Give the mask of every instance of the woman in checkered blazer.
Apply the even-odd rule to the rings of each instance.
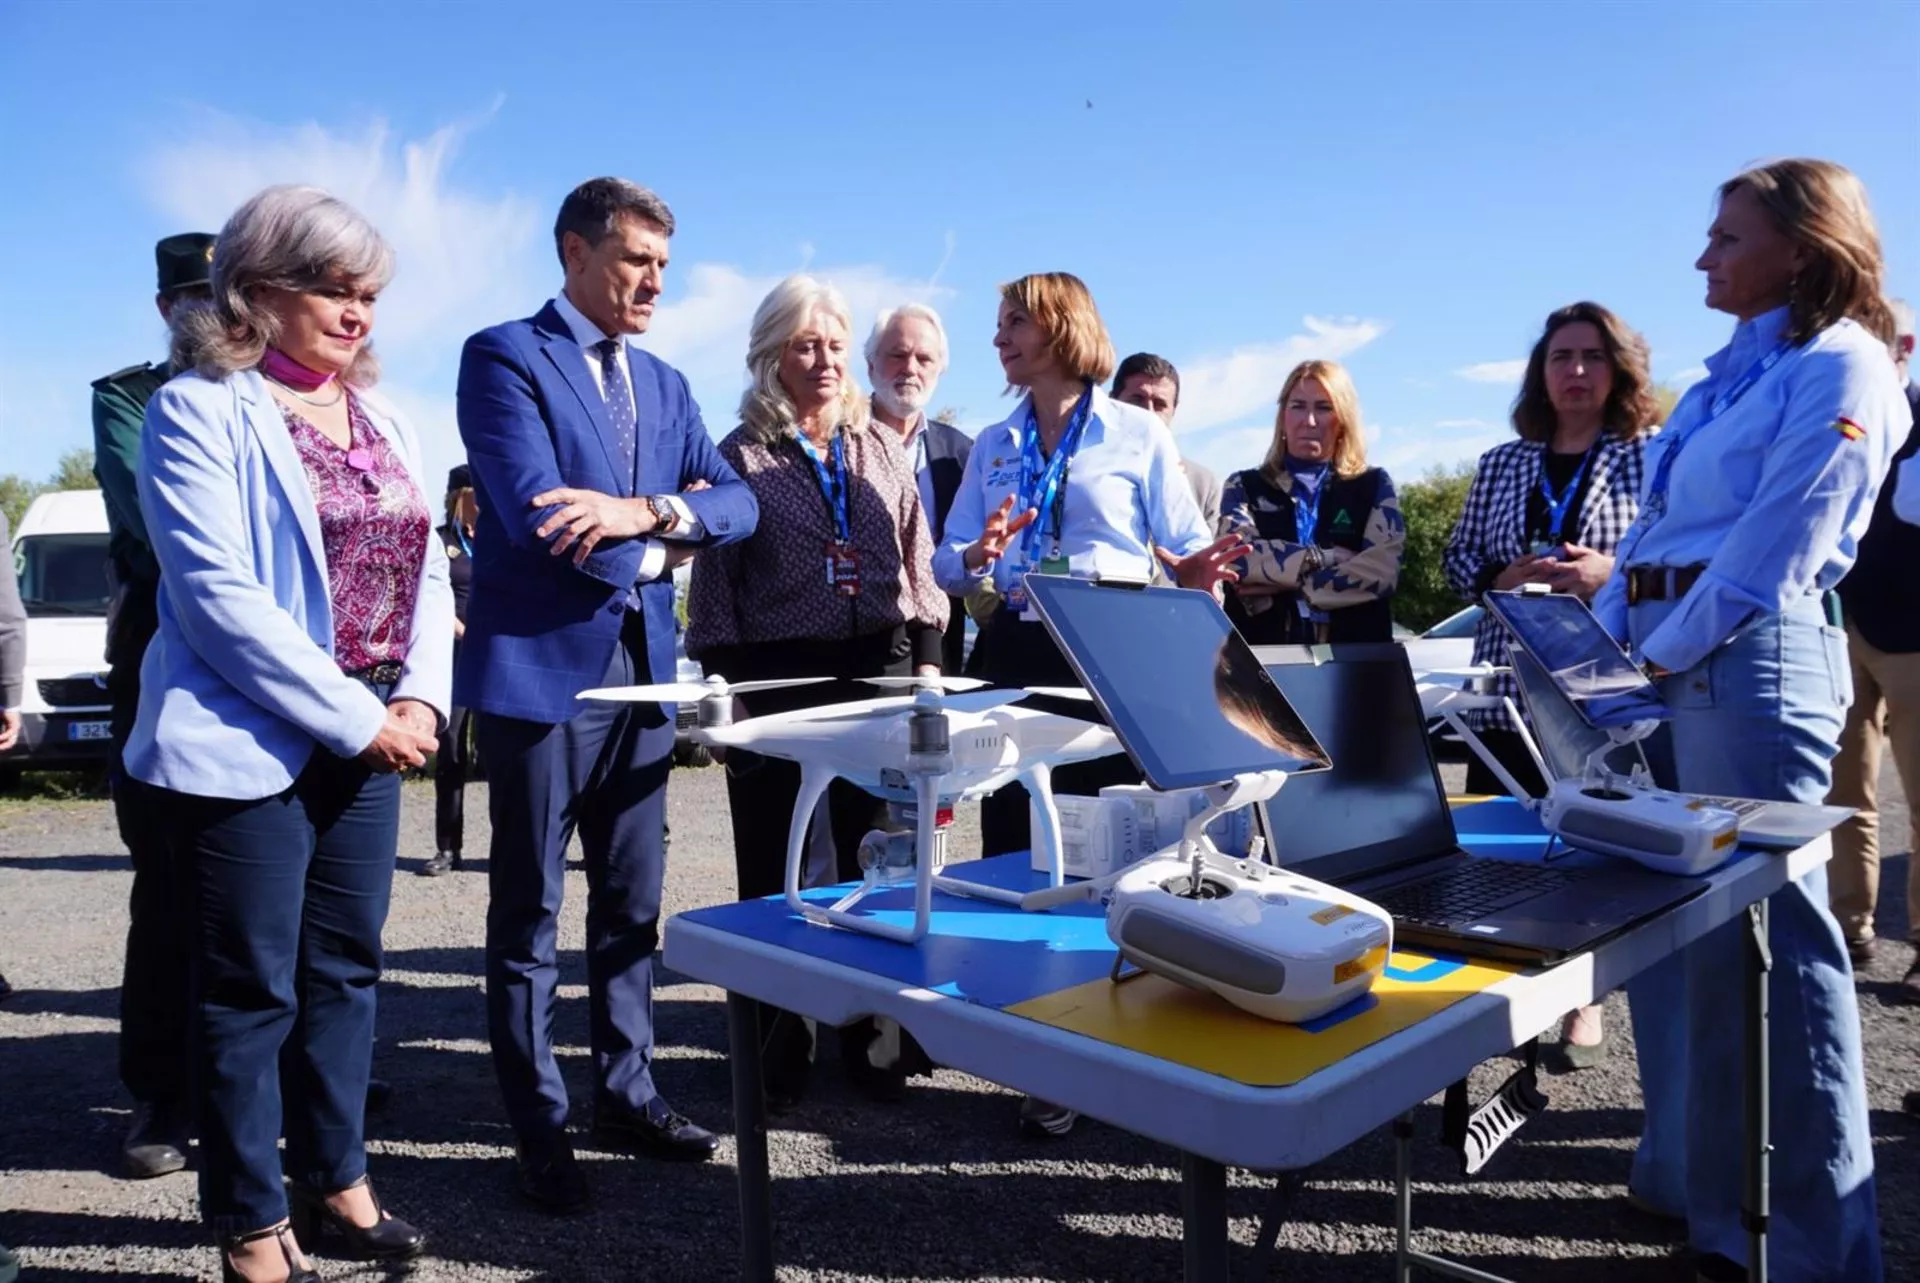
[[[1613,569],[1613,550],[1637,515],[1642,478],[1642,442],[1659,410],[1652,395],[1646,342],[1606,308],[1582,301],[1551,313],[1531,354],[1511,418],[1519,439],[1496,447],[1482,456],[1445,554],[1444,567],[1450,586],[1471,602],[1490,589],[1506,591],[1537,582],[1590,601]],[[1543,783],[1515,728],[1498,712],[1469,712],[1469,723],[1515,780],[1538,795]],[[1505,666],[1510,634],[1489,614],[1478,626],[1473,662]],[[1470,757],[1467,788],[1472,792],[1503,793],[1499,779],[1475,757]],[[1515,694],[1511,677],[1501,677],[1502,692]]]
[[[1647,344],[1612,312],[1596,303],[1579,302],[1551,313],[1529,358],[1511,419],[1519,439],[1496,447],[1482,456],[1444,557],[1447,580],[1465,599],[1476,600],[1489,589],[1510,590],[1536,582],[1590,601],[1614,569],[1614,549],[1638,514],[1644,441],[1659,410],[1651,392]],[[1522,787],[1541,797],[1546,783],[1504,712],[1475,710],[1465,715],[1482,742]],[[1583,1068],[1601,1058],[1604,1042],[1598,1005],[1568,1015],[1558,1056],[1566,1068]],[[1476,631],[1473,662],[1505,666],[1511,639],[1507,629],[1488,613]],[[1470,753],[1467,791],[1499,794],[1504,788],[1487,765]],[[1511,676],[1501,675],[1498,689],[1510,696],[1516,692]]]

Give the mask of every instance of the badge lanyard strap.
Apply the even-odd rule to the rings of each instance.
[[[1784,342],[1759,358],[1737,382],[1715,397],[1706,414],[1693,425],[1673,438],[1671,445],[1662,452],[1647,492],[1646,506],[1657,515],[1664,513],[1666,496],[1673,466],[1684,447],[1697,433],[1730,409],[1792,348]]]
[[[1042,515],[1028,526],[1022,537],[1022,559],[1028,565],[1034,564],[1034,547],[1048,516],[1052,519],[1052,537],[1056,552],[1063,532],[1065,484],[1070,461],[1080,442],[1091,411],[1091,385],[1079,402],[1052,456],[1042,464],[1037,419],[1030,401],[1023,444],[1020,488],[1021,510],[1037,509]]]
[[[828,506],[838,543],[851,544],[850,514],[844,450],[844,433],[837,431],[831,442],[831,468],[805,434],[796,431],[795,437],[812,466],[822,495]]]
[[[1546,537],[1551,539],[1564,537],[1563,525],[1567,512],[1582,484],[1597,450],[1597,444],[1586,451],[1577,470],[1563,491],[1556,495],[1551,487],[1543,456],[1540,480],[1540,493],[1547,510]]]
[[[471,560],[472,554],[472,545],[466,532],[457,519],[453,523],[454,530],[456,538],[465,555]]]

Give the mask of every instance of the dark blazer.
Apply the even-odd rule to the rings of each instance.
[[[928,419],[924,429],[933,496],[933,511],[928,514],[931,534],[936,548],[943,541],[945,521],[961,483],[973,445],[973,440],[955,426]],[[943,641],[943,671],[950,675],[960,675],[967,615],[962,598],[949,597],[949,621]]]
[[[549,513],[529,507],[532,496],[563,485],[625,497],[679,493],[698,479],[712,488],[681,496],[705,529],[704,544],[728,543],[752,532],[758,504],[710,439],[683,375],[630,343],[626,349],[633,385],[638,441],[635,475],[619,475],[602,395],[573,334],[551,303],[536,316],[486,329],[466,341],[456,393],[458,422],[479,498],[470,610],[455,678],[454,703],[477,711],[542,723],[568,722],[580,709],[576,693],[601,683],[620,638],[629,590],[634,587],[644,550],[642,539],[603,544],[578,568],[569,556],[554,557],[535,531]],[[675,675],[673,581],[664,576],[640,587],[651,681],[672,681]]]

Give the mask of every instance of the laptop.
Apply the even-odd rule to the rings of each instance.
[[[1475,857],[1460,847],[1454,821],[1424,727],[1420,701],[1404,647],[1385,644],[1261,647],[1254,652],[1329,752],[1330,770],[1292,779],[1256,813],[1256,826],[1276,864],[1362,895],[1394,915],[1396,941],[1463,954],[1546,965],[1582,952],[1705,889],[1705,880],[1676,878],[1613,859],[1520,864]]]
[[[1487,605],[1511,630],[1517,644],[1509,648],[1513,672],[1542,757],[1555,779],[1580,778],[1591,752],[1611,742],[1606,729],[1638,720],[1664,720],[1671,715],[1651,680],[1635,667],[1583,602],[1568,595],[1487,593]],[[1681,796],[1737,815],[1742,842],[1768,849],[1793,850],[1829,831],[1853,813],[1843,807],[1691,794]],[[1614,747],[1607,757],[1608,766],[1626,775],[1648,764],[1638,743]]]
[[[1517,646],[1511,648],[1511,665],[1522,704],[1542,756],[1553,779],[1580,778],[1592,753],[1605,748],[1605,765],[1618,774],[1630,776],[1639,770],[1653,775],[1639,743],[1613,744],[1605,732],[1589,725],[1531,655]],[[1703,804],[1735,813],[1743,843],[1771,850],[1795,850],[1836,826],[1852,813],[1849,808],[1691,794],[1680,795]]]

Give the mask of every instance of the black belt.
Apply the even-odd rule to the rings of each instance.
[[[1644,601],[1678,601],[1690,590],[1707,568],[1702,565],[1682,567],[1644,566],[1626,569],[1627,599],[1629,606]]]
[[[397,662],[387,662],[373,665],[362,669],[346,672],[345,675],[371,685],[392,685],[397,683],[402,676],[403,666]]]

